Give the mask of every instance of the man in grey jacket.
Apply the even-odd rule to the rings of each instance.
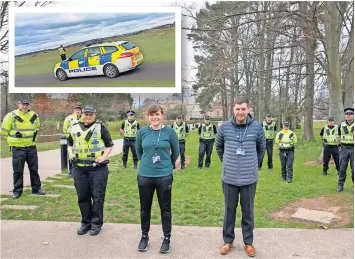
[[[266,146],[266,142],[263,128],[259,122],[255,121],[249,113],[250,109],[247,98],[242,97],[238,97],[235,102],[234,107],[234,115],[231,120],[223,123],[218,131],[216,139],[216,150],[219,157],[222,162],[222,182],[225,204],[225,210],[223,232],[223,237],[225,244],[221,250],[221,254],[225,255],[230,251],[235,238],[234,227],[235,229],[236,210],[239,198],[241,203],[242,215],[241,225],[246,254],[251,257],[255,256],[255,250],[253,246],[254,212],[254,201],[258,176],[258,165],[263,158]]]

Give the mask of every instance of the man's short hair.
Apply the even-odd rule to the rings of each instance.
[[[235,98],[233,107],[237,104],[239,105],[244,103],[247,104],[248,108],[249,107],[249,103],[248,99],[244,96],[239,96]]]

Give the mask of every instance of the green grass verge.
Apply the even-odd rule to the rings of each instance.
[[[144,56],[144,63],[150,63],[175,62],[175,28],[169,28],[167,29],[157,29],[148,31],[131,36],[123,38],[118,37],[111,41],[126,40],[130,41],[140,48]],[[29,75],[53,73],[53,70],[56,63],[61,61],[58,50],[54,51],[49,51],[45,53],[38,53],[34,55],[15,58],[15,70],[16,76],[23,75]],[[69,57],[81,47],[71,47],[66,49],[67,51],[67,57]]]
[[[296,130],[300,140],[295,154],[294,173],[294,182],[290,184],[280,181],[280,163],[278,159],[278,153],[275,149],[273,172],[268,172],[265,168],[266,156],[264,163],[264,169],[260,170],[255,203],[255,228],[262,228],[270,227],[313,228],[318,226],[299,222],[288,222],[272,219],[269,212],[277,211],[299,198],[308,198],[322,196],[331,196],[345,204],[353,204],[353,190],[351,186],[351,180],[349,176],[343,193],[336,193],[337,177],[335,169],[331,166],[328,177],[321,177],[322,166],[305,166],[305,161],[316,160],[320,154],[321,146],[320,138],[313,142],[303,142],[301,132]],[[209,169],[197,170],[198,155],[198,139],[197,134],[194,130],[188,137],[186,148],[186,154],[191,157],[191,163],[185,171],[179,171],[174,174],[172,209],[174,225],[223,226],[224,207],[223,196],[221,185],[221,164],[214,149],[212,157],[212,163]],[[130,168],[125,169],[121,168],[121,155],[114,157],[109,165],[110,171],[105,203],[105,210],[104,214],[105,222],[126,223],[140,223],[139,200],[136,178],[136,172],[129,163]],[[7,200],[2,204],[16,204],[37,205],[41,207],[33,211],[17,211],[9,209],[3,209],[1,219],[45,220],[62,221],[80,221],[80,213],[77,203],[75,190],[56,188],[53,184],[66,184],[73,185],[72,179],[64,178],[52,183],[46,183],[44,188],[48,193],[61,194],[60,198],[29,197],[29,190],[18,200]],[[152,224],[160,224],[160,215],[158,203],[155,196],[152,211]],[[240,226],[241,210],[237,208],[237,226]],[[318,133],[320,128],[316,128],[314,133]],[[353,227],[352,223],[345,227]]]
[[[75,83],[76,80],[70,80],[70,79],[64,83],[53,84],[44,86],[42,87],[142,87],[175,87],[175,81],[173,80],[126,80],[120,81],[119,79],[117,80],[103,80],[100,82],[95,82],[88,80],[85,82]]]

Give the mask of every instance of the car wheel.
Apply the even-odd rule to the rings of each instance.
[[[105,76],[109,77],[110,78],[114,78],[118,77],[119,73],[118,69],[115,65],[109,64],[107,64],[104,68],[104,72]]]
[[[68,77],[65,71],[64,70],[59,68],[56,72],[56,74],[57,78],[61,81],[64,81],[68,79]]]

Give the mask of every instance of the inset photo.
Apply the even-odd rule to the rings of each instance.
[[[9,87],[10,93],[36,92],[41,93],[66,93],[95,92],[121,93],[181,92],[181,11],[179,7],[149,7],[135,8],[125,7],[116,8],[98,7],[71,11],[63,7],[48,7],[38,8],[10,8],[10,23],[11,27],[9,33],[10,45],[9,54],[10,76]]]

